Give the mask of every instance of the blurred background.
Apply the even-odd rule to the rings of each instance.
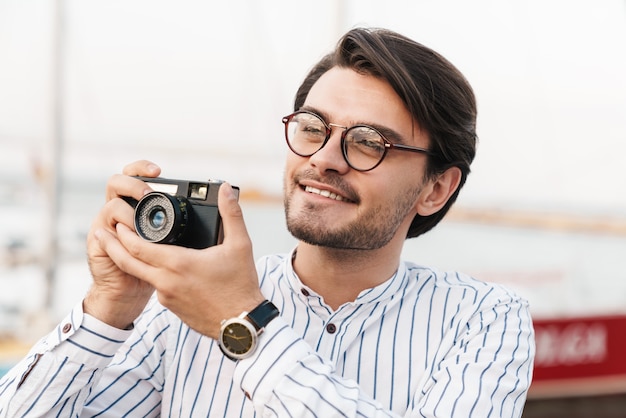
[[[165,177],[201,180],[221,178],[241,187],[241,200],[257,255],[289,251],[295,243],[284,228],[281,200],[283,161],[286,151],[280,118],[291,112],[294,92],[310,67],[332,48],[344,31],[356,26],[378,26],[396,30],[442,53],[464,73],[476,91],[479,107],[479,150],[471,174],[454,210],[436,230],[406,244],[404,257],[420,263],[467,272],[479,278],[507,284],[529,300],[538,334],[538,362],[532,399],[614,398],[626,392],[625,338],[621,336],[626,325],[626,185],[624,158],[626,151],[626,0],[476,1],[448,0],[323,0],[312,2],[242,0],[227,2],[144,0],[0,0],[0,341],[0,366],[8,367],[31,342],[64,316],[80,299],[90,284],[84,242],[90,223],[104,201],[104,186],[109,176],[136,159],[150,159],[161,165]]]

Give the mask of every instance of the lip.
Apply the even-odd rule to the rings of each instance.
[[[348,197],[343,193],[335,188],[321,183],[306,181],[299,184],[301,190],[308,194],[316,195],[331,200],[338,202],[349,203],[354,203],[354,201]]]

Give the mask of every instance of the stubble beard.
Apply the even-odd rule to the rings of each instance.
[[[388,197],[383,194],[379,205],[359,214],[358,218],[340,227],[331,229],[328,224],[320,207],[312,203],[307,203],[304,207],[297,209],[292,207],[292,196],[298,188],[295,182],[291,184],[291,192],[285,185],[284,202],[286,220],[288,231],[297,239],[309,244],[328,248],[350,250],[375,250],[383,247],[391,241],[400,226],[412,209],[421,190],[421,187],[394,199],[396,203],[389,201],[395,197]]]

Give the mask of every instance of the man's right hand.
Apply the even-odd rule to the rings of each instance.
[[[96,231],[116,235],[116,224],[121,223],[134,230],[134,210],[122,197],[131,197],[138,200],[152,190],[144,182],[130,176],[157,177],[161,171],[159,167],[148,161],[137,161],[125,167],[122,174],[113,175],[108,181],[106,191],[106,203],[97,216],[90,229],[87,240],[87,251],[90,270],[93,278],[93,284],[83,302],[83,308],[85,312],[112,326],[123,329],[131,325],[145,307],[154,290],[149,284],[123,272],[116,265],[102,249],[98,242]]]

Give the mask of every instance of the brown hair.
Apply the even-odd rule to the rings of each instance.
[[[474,158],[477,144],[476,127],[477,110],[475,96],[469,83],[456,67],[438,53],[404,36],[389,30],[356,28],[344,35],[333,52],[322,58],[311,70],[297,91],[294,104],[294,111],[301,108],[313,84],[327,71],[336,66],[350,69],[384,79],[393,87],[421,128],[428,133],[432,155],[428,157],[426,176],[432,178],[455,166],[459,168],[462,174],[459,186],[442,209],[429,216],[418,215],[414,218],[406,238],[416,237],[432,229],[445,215],[456,199],[470,171],[470,165]]]

